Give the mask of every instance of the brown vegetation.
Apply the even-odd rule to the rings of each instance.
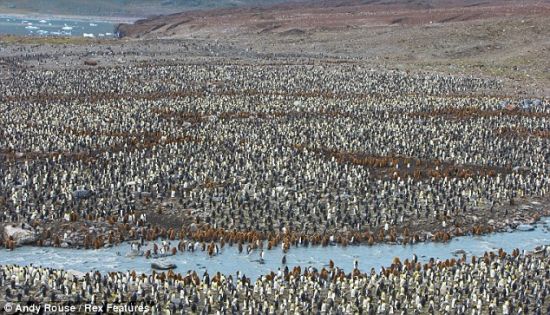
[[[315,152],[329,159],[333,158],[339,163],[347,163],[364,166],[372,170],[374,176],[385,177],[390,176],[394,178],[413,178],[417,180],[429,178],[467,178],[475,176],[489,176],[493,177],[499,174],[508,174],[512,172],[511,168],[477,165],[456,165],[450,162],[437,160],[424,160],[412,157],[394,156],[375,156],[360,152],[349,152],[323,148],[324,149],[309,148],[302,144],[298,144],[293,147],[299,151],[307,150]]]

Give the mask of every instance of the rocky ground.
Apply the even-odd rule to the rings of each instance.
[[[222,9],[203,11],[192,11],[140,21],[134,25],[124,24],[118,27],[125,39],[117,42],[92,40],[80,38],[58,39],[16,38],[2,36],[3,55],[16,55],[24,50],[23,46],[5,46],[10,43],[43,44],[43,47],[34,47],[34,54],[55,52],[59,45],[79,44],[49,60],[42,60],[43,64],[55,67],[66,65],[82,66],[84,59],[93,57],[104,61],[104,65],[123,64],[132,60],[155,63],[162,62],[204,62],[204,57],[208,57],[209,62],[224,62],[219,59],[230,56],[233,62],[271,63],[278,62],[318,63],[328,62],[370,65],[376,68],[396,69],[412,71],[419,69],[446,74],[459,74],[486,77],[497,77],[503,81],[505,89],[501,93],[508,95],[535,96],[549,96],[550,79],[548,57],[550,46],[549,5],[547,1],[474,1],[441,1],[429,5],[421,1],[413,1],[406,4],[371,2],[361,4],[353,1],[340,1],[337,6],[332,2],[306,6],[298,4],[248,9]],[[124,58],[108,58],[108,52],[122,50],[128,51]],[[38,66],[37,58],[31,58],[29,65]],[[341,44],[341,38],[346,38],[345,45]]]
[[[548,56],[550,49],[550,4],[546,1],[467,1],[441,1],[426,3],[422,1],[409,1],[405,3],[398,1],[349,1],[323,2],[316,5],[303,5],[297,4],[260,9],[231,9],[189,12],[139,21],[133,25],[120,25],[119,30],[123,36],[131,38],[164,38],[203,39],[219,43],[229,43],[248,52],[255,52],[263,56],[299,56],[307,59],[332,58],[342,62],[357,62],[394,69],[412,70],[419,69],[449,73],[496,77],[504,79],[509,94],[550,96],[550,82]]]
[[[116,245],[124,241],[135,240],[142,236],[147,240],[154,240],[158,238],[174,240],[191,240],[206,243],[218,241],[236,243],[248,243],[248,233],[236,233],[230,230],[214,229],[208,224],[191,219],[194,211],[190,209],[183,211],[177,207],[177,202],[170,200],[166,202],[150,204],[146,207],[140,208],[140,212],[148,213],[148,226],[133,226],[126,221],[115,218],[92,220],[82,218],[40,223],[35,225],[22,224],[0,224],[1,238],[7,248],[26,245],[83,248],[91,249]],[[297,233],[274,235],[254,235],[260,240],[268,240],[266,248],[276,248],[283,242],[290,238],[290,246],[306,243],[325,246],[336,243],[347,245],[383,243],[398,244],[428,241],[445,242],[456,236],[477,235],[493,232],[504,232],[519,229],[531,229],[541,216],[549,216],[548,200],[533,200],[525,199],[516,201],[515,205],[500,205],[492,211],[483,208],[476,214],[457,216],[445,227],[441,226],[441,221],[434,219],[423,219],[403,223],[392,228],[397,234],[379,235],[380,231],[366,232],[348,232],[344,233],[334,230],[324,234],[310,233]],[[334,240],[329,240],[329,236],[335,236]],[[258,246],[252,243],[253,248]]]
[[[550,48],[550,8],[546,2],[533,1],[517,2],[441,2],[439,6],[431,7],[419,2],[412,2],[406,5],[373,3],[361,4],[351,1],[342,1],[339,6],[315,6],[283,5],[271,8],[217,10],[202,12],[191,12],[145,20],[133,25],[121,25],[119,29],[125,37],[117,40],[92,40],[77,38],[24,38],[5,36],[0,43],[0,72],[5,76],[24,70],[46,72],[51,71],[80,70],[92,73],[98,69],[122,69],[128,67],[156,68],[174,66],[215,65],[241,66],[251,72],[273,66],[309,65],[320,68],[344,65],[370,67],[379,71],[401,70],[413,73],[435,73],[496,79],[501,86],[497,89],[482,89],[457,95],[447,95],[452,102],[459,102],[465,97],[489,94],[497,98],[518,101],[525,97],[548,98],[550,82],[548,53]],[[286,235],[268,235],[259,231],[234,231],[230,229],[214,228],[206,221],[211,213],[181,206],[179,198],[137,198],[135,215],[148,214],[147,223],[131,222],[127,217],[112,215],[99,218],[78,216],[37,223],[32,221],[4,223],[4,245],[35,244],[49,246],[99,247],[138,237],[190,238],[208,242],[222,238],[238,240],[272,240],[274,245],[285,240],[290,243],[307,236],[312,243],[326,244],[331,236],[341,243],[353,242],[410,242],[428,239],[444,241],[455,235],[483,233],[515,227],[521,223],[531,224],[549,211],[546,197],[526,197],[500,201],[496,206],[485,202],[478,205],[479,212],[457,215],[443,225],[441,216],[403,222],[380,234],[381,226],[366,233],[343,232],[336,228],[320,233]],[[24,103],[44,100],[87,103],[124,99],[158,101],[165,98],[179,101],[178,97],[204,97],[203,93],[179,91],[169,94],[156,93],[132,94],[99,92],[71,93],[63,96],[47,91],[34,96],[12,95],[3,98],[0,112],[10,110],[11,103]],[[465,112],[443,109],[442,111],[407,113],[411,118],[457,120],[511,116],[528,119],[534,115],[483,111]],[[320,160],[340,159],[338,163],[360,166],[358,159],[374,158],[361,153],[308,147],[296,142],[292,148],[301,154],[307,148]],[[22,155],[0,147],[2,162],[16,163],[55,156],[58,152],[28,152]],[[547,131],[507,126],[494,131],[500,136],[548,138]],[[286,95],[277,95],[289,101],[297,97],[321,97],[321,103],[333,100],[347,102],[348,95],[323,95],[300,89]],[[266,112],[215,113],[229,123],[251,117],[268,120]],[[480,171],[511,174],[511,167],[490,169],[485,165],[462,165],[455,170],[468,174]],[[202,124],[212,113],[193,113],[179,119],[184,123]],[[154,120],[167,120],[178,113],[155,105]],[[406,176],[430,177],[435,168],[431,166],[411,170]],[[389,167],[374,168],[370,168],[376,178],[393,177],[394,169]],[[135,135],[120,133],[105,136],[131,142]],[[273,119],[295,119],[292,113],[277,112]],[[65,131],[80,135],[91,131],[72,129]],[[207,92],[217,96],[229,96],[213,89]],[[136,85],[147,83],[147,78],[136,78]],[[163,83],[173,86],[178,82],[167,79]],[[151,141],[160,145],[160,137],[155,136]],[[93,154],[104,153],[107,149],[103,148]],[[353,97],[369,97],[367,93]],[[546,112],[539,119],[544,123]],[[65,154],[70,159],[74,152]],[[206,182],[200,185],[218,185]]]

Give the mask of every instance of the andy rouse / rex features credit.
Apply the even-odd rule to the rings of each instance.
[[[150,307],[146,305],[138,305],[116,304],[109,303],[104,305],[88,304],[70,305],[46,303],[40,304],[16,303],[12,303],[8,302],[3,305],[2,310],[6,313],[10,314],[17,313],[31,314],[66,313],[68,314],[81,313],[145,313],[150,311]]]

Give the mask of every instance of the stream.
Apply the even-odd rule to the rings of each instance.
[[[246,255],[246,250],[239,254],[237,246],[225,246],[218,255],[210,257],[203,251],[185,252],[163,258],[147,259],[143,257],[130,257],[125,255],[131,251],[129,242],[112,247],[95,250],[27,246],[19,248],[12,252],[0,248],[0,264],[36,265],[82,272],[94,270],[102,272],[135,270],[140,273],[151,273],[151,263],[171,263],[177,265],[176,272],[185,273],[189,270],[194,270],[201,275],[206,269],[211,274],[219,272],[226,274],[234,274],[238,271],[254,279],[264,274],[284,267],[282,263],[283,252],[280,247],[265,251],[264,262],[260,264],[260,250],[255,250]],[[389,266],[395,256],[403,260],[416,254],[420,261],[426,261],[430,258],[445,259],[461,256],[455,252],[462,249],[468,255],[482,255],[487,251],[493,251],[503,248],[506,252],[518,248],[524,250],[532,250],[541,245],[550,245],[550,217],[545,217],[533,226],[534,230],[493,233],[481,236],[469,236],[457,237],[446,243],[427,242],[410,245],[399,245],[381,244],[370,246],[366,245],[314,247],[292,247],[286,255],[288,268],[298,265],[303,267],[310,266],[321,268],[327,265],[331,258],[336,266],[352,271],[354,259],[359,261],[359,269],[365,272],[373,268],[378,269],[383,266]],[[177,241],[173,241],[171,247],[176,246]]]

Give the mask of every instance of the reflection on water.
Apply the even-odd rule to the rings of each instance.
[[[255,250],[249,254],[239,254],[236,246],[230,247],[226,246],[218,256],[210,257],[203,251],[179,253],[175,256],[156,259],[146,259],[142,257],[127,257],[126,255],[130,250],[130,244],[123,244],[115,247],[96,250],[85,250],[54,248],[24,247],[12,252],[0,249],[0,264],[13,264],[26,265],[31,263],[54,268],[62,268],[86,272],[91,270],[108,271],[119,271],[134,270],[145,273],[151,272],[150,266],[151,262],[175,263],[178,267],[177,271],[183,273],[189,270],[195,270],[201,273],[206,269],[210,273],[221,272],[227,274],[235,274],[238,270],[250,277],[254,278],[282,267],[281,261],[284,254],[280,248],[265,252],[265,264],[259,264],[260,252]],[[422,262],[432,257],[443,259],[451,258],[456,250],[462,249],[469,255],[481,255],[485,252],[502,248],[507,251],[518,248],[532,251],[537,245],[550,245],[550,234],[549,230],[550,218],[545,218],[531,231],[517,231],[510,233],[498,233],[481,236],[472,236],[456,238],[447,243],[422,243],[414,245],[399,245],[351,246],[307,247],[293,248],[286,254],[288,266],[312,266],[320,268],[328,264],[330,258],[339,266],[350,272],[353,267],[353,260],[358,259],[360,269],[364,271],[390,265],[393,257],[409,258],[416,254]]]
[[[8,16],[0,16],[0,34],[23,35],[54,36],[80,36],[96,38],[110,38],[114,37],[115,24],[107,22],[97,21],[83,21],[67,19],[49,19],[27,18]]]

